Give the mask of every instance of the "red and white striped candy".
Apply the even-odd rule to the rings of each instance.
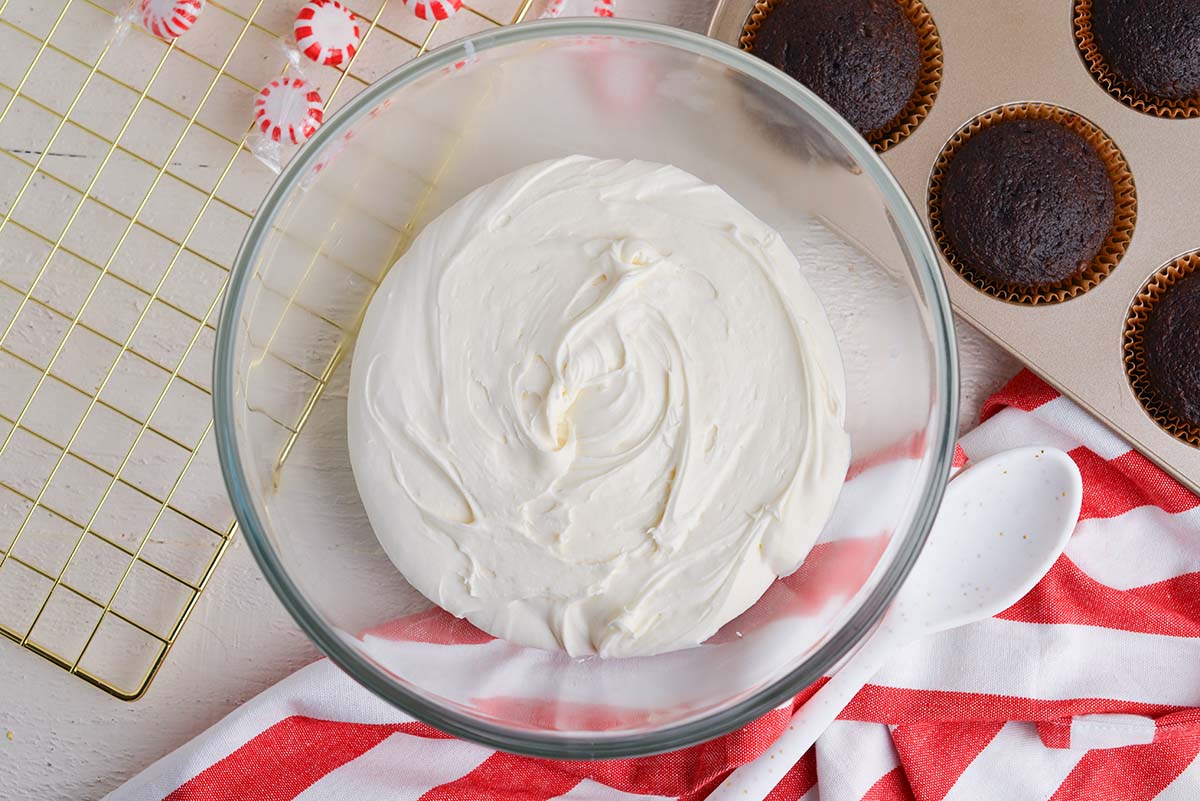
[[[323,119],[322,99],[312,85],[303,79],[285,76],[271,81],[260,92],[254,101],[256,124],[260,132],[275,141],[288,141],[298,145],[308,139],[320,125]]]
[[[562,16],[568,9],[568,5],[573,5],[567,0],[549,0],[540,18],[554,18]],[[615,16],[615,7],[614,0],[594,0],[591,12],[593,16],[610,18]],[[578,0],[581,4],[584,0]]]
[[[457,13],[462,7],[462,0],[401,0],[403,5],[413,11],[416,17],[423,20],[435,20],[440,21],[445,20]]]
[[[140,5],[141,21],[146,30],[163,39],[173,39],[181,35],[194,25],[205,6],[205,0],[141,0]]]
[[[360,29],[355,15],[337,0],[310,0],[299,11],[294,24],[294,35],[299,49],[311,60],[329,66],[337,65],[352,59],[360,43]]]

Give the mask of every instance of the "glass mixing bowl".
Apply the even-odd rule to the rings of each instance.
[[[957,381],[951,315],[931,244],[901,189],[863,139],[815,95],[763,62],[702,36],[637,21],[562,20],[527,24],[477,35],[408,63],[351,99],[292,159],[262,204],[237,258],[219,324],[215,370],[215,415],[221,466],[244,536],[282,602],[319,647],[356,680],[404,711],[450,733],[510,751],[551,757],[600,758],[661,752],[716,737],[765,713],[837,666],[878,619],[908,571],[932,523],[952,461]],[[577,659],[497,641],[437,609],[408,586],[381,549],[359,502],[346,446],[346,393],[355,332],[374,287],[423,225],[470,190],[525,164],[575,154],[672,163],[728,191],[785,237],[828,312],[845,362],[853,463],[832,519],[804,566],[701,647],[645,659]]]

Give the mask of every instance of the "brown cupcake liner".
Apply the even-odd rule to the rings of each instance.
[[[1143,91],[1131,85],[1117,74],[1103,57],[1096,42],[1092,28],[1092,0],[1075,0],[1073,25],[1076,42],[1084,62],[1095,81],[1113,97],[1122,103],[1140,112],[1166,118],[1180,119],[1200,117],[1200,98],[1188,98],[1182,99],[1162,98]]]
[[[917,31],[921,54],[921,61],[916,88],[904,107],[887,125],[863,135],[877,152],[884,152],[908,137],[928,114],[933,105],[939,90],[943,72],[943,53],[939,33],[932,17],[921,0],[896,0]],[[739,39],[740,48],[751,53],[757,33],[766,17],[784,0],[758,0],[747,19]]]
[[[1200,427],[1186,422],[1173,413],[1161,399],[1151,382],[1146,366],[1144,351],[1144,331],[1151,309],[1178,280],[1191,272],[1200,270],[1200,249],[1183,255],[1171,261],[1150,277],[1131,304],[1125,323],[1123,339],[1123,359],[1131,388],[1148,415],[1165,430],[1177,438],[1194,446],[1200,447]]]
[[[983,113],[958,130],[943,148],[933,167],[928,192],[928,207],[931,231],[944,258],[958,274],[981,291],[1006,302],[1023,305],[1039,305],[1063,302],[1089,291],[1105,279],[1117,265],[1127,249],[1134,230],[1137,213],[1136,193],[1132,173],[1121,151],[1104,132],[1084,117],[1059,106],[1034,101],[1006,105]],[[948,166],[955,155],[972,135],[994,123],[1014,119],[1047,119],[1063,125],[1080,135],[1094,147],[1107,169],[1114,188],[1114,219],[1112,229],[1091,264],[1077,276],[1034,288],[999,282],[976,272],[960,259],[949,242],[942,224],[941,193]]]

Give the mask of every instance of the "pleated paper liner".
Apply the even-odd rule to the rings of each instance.
[[[944,147],[935,163],[930,179],[928,202],[931,232],[945,259],[959,275],[983,292],[1004,301],[1022,305],[1039,305],[1063,302],[1087,292],[1106,278],[1123,257],[1133,234],[1137,212],[1136,193],[1132,173],[1122,153],[1106,134],[1084,117],[1058,106],[1043,103],[1029,102],[1005,105],[981,114],[954,134]],[[1073,277],[1034,288],[1003,283],[978,273],[958,257],[944,232],[941,210],[941,194],[947,169],[952,159],[970,137],[990,125],[1014,119],[1044,119],[1054,121],[1079,134],[1094,147],[1107,169],[1114,188],[1114,219],[1112,229],[1095,257],[1086,269]]]
[[[1161,117],[1179,119],[1200,117],[1200,97],[1175,99],[1159,97],[1134,87],[1115,72],[1102,55],[1095,40],[1092,28],[1092,0],[1075,0],[1074,13],[1074,31],[1076,42],[1084,62],[1095,81],[1113,97],[1122,103],[1140,112]]]
[[[942,77],[943,57],[940,37],[933,19],[921,0],[896,0],[916,30],[921,51],[921,61],[916,88],[904,107],[894,119],[883,127],[865,134],[867,140],[877,152],[882,153],[907,138],[928,114],[937,96]],[[752,53],[756,35],[767,16],[785,0],[758,0],[746,21],[739,42],[741,49]]]
[[[1200,427],[1189,423],[1176,416],[1159,396],[1151,382],[1145,363],[1144,342],[1145,325],[1154,306],[1182,276],[1200,269],[1200,251],[1193,251],[1171,261],[1150,277],[1132,303],[1125,323],[1123,343],[1123,355],[1126,371],[1133,391],[1146,412],[1165,430],[1177,438],[1194,446],[1200,446]],[[1200,342],[1200,332],[1196,335]]]

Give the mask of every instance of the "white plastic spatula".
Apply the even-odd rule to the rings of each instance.
[[[967,468],[950,483],[924,549],[877,629],[835,675],[795,714],[783,735],[762,756],[736,770],[709,797],[709,801],[756,801],[763,800],[895,650],[924,636],[993,616],[1012,605],[1032,589],[1060,556],[1079,516],[1083,487],[1077,467],[1065,453],[1056,449],[1032,447],[1005,451]]]

